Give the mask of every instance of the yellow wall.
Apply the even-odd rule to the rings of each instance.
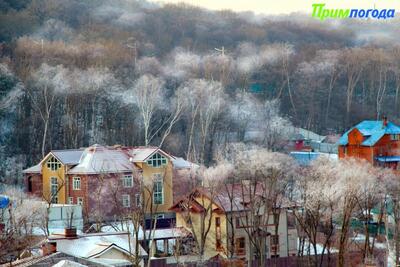
[[[168,210],[173,204],[172,178],[172,162],[167,158],[167,165],[163,166],[164,167],[157,168],[150,166],[146,163],[141,163],[137,164],[143,171],[143,177],[145,186],[148,186],[149,191],[145,190],[144,201],[147,201],[153,198],[147,193],[152,190],[153,184],[152,185],[154,174],[159,173],[164,177],[163,189],[164,191],[164,204],[153,207],[153,212],[158,213],[162,213],[171,212]]]
[[[58,181],[58,185],[60,186],[65,185],[59,190],[58,195],[58,203],[62,204],[66,204],[65,189],[66,185],[65,178],[65,166],[61,164],[61,168],[59,168],[55,171],[50,170],[52,169],[47,168],[47,162],[52,156],[50,153],[43,162],[42,165],[43,188],[43,197],[44,197],[46,201],[50,199],[51,195],[50,190],[50,185],[51,177],[57,177]]]
[[[205,258],[207,259],[212,257],[219,253],[224,257],[227,253],[227,223],[225,214],[213,213],[208,212],[204,219],[205,222],[203,227],[208,228],[210,215],[212,216],[210,229],[206,237],[205,250]],[[203,220],[203,214],[199,213],[191,213],[190,216],[193,225],[188,225],[185,219],[189,215],[185,212],[178,212],[176,215],[176,223],[178,227],[186,227],[189,231],[193,232],[200,238],[202,230],[201,229],[201,223]],[[216,246],[216,233],[215,218],[220,216],[221,240],[223,251],[217,251]],[[205,207],[208,207],[209,203],[208,198],[200,198],[196,198],[196,200]],[[217,207],[214,204],[213,209]]]

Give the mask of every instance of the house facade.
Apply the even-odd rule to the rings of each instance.
[[[338,152],[339,158],[353,157],[366,160],[372,164],[377,166],[388,167],[395,169],[400,168],[399,161],[400,163],[400,127],[384,118],[383,120],[373,121],[366,120],[361,122],[350,129],[340,137],[338,144]]]
[[[126,211],[145,206],[146,212],[166,219],[175,217],[174,213],[167,210],[173,205],[173,163],[175,158],[157,147],[131,147],[94,145],[84,149],[51,151],[40,163],[24,171],[26,178],[26,188],[28,192],[42,198],[49,203],[70,204],[77,204],[82,205],[84,213],[89,221],[109,219]]]
[[[295,227],[294,219],[287,207],[281,207],[276,215],[273,214],[262,207],[251,209],[247,197],[242,195],[243,190],[239,186],[229,185],[232,194],[227,194],[226,187],[222,188],[211,194],[206,190],[197,188],[184,198],[181,199],[170,208],[176,212],[176,221],[177,227],[183,227],[192,232],[197,240],[209,228],[205,241],[205,248],[204,257],[208,259],[218,255],[227,258],[236,258],[247,260],[258,257],[256,250],[261,249],[261,252],[266,259],[274,257],[287,257],[297,255],[297,230]],[[255,242],[259,244],[257,249],[254,245]]]

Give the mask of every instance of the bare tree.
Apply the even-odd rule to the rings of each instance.
[[[38,240],[35,238],[34,234],[35,228],[40,228],[43,222],[43,219],[46,215],[46,208],[40,200],[33,198],[14,188],[10,188],[1,193],[7,196],[10,196],[10,203],[8,207],[2,211],[1,218],[5,228],[0,236],[0,262],[4,263],[12,261],[19,257],[24,250],[28,250],[34,246]]]

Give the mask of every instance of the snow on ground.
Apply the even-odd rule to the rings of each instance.
[[[306,239],[304,246],[304,255],[315,255],[314,253],[314,249],[311,243],[309,243]],[[317,255],[321,255],[323,250],[323,245],[321,244],[317,244]],[[330,252],[333,253],[339,252],[338,251],[338,250],[334,248],[331,248]],[[298,250],[300,247],[300,241],[301,240],[297,239],[297,244]],[[328,251],[326,247],[324,253],[324,254],[328,254]]]

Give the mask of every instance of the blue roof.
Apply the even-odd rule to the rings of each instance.
[[[330,154],[318,152],[298,151],[293,151],[289,153],[296,161],[299,165],[304,166],[309,166],[313,160],[317,159],[319,156],[323,155],[333,160],[337,160],[337,154]]]
[[[375,159],[380,162],[399,162],[400,160],[400,156],[378,156],[380,157],[376,157]]]
[[[299,165],[306,166],[310,165],[311,161],[317,159],[320,154],[315,152],[290,152],[290,155],[296,160]]]
[[[382,138],[386,134],[400,134],[400,127],[389,121],[386,126],[383,125],[383,121],[374,121],[366,120],[361,122],[352,128],[342,135],[338,142],[339,145],[348,145],[348,133],[354,129],[358,129],[365,138],[361,145],[366,146],[372,146]]]

